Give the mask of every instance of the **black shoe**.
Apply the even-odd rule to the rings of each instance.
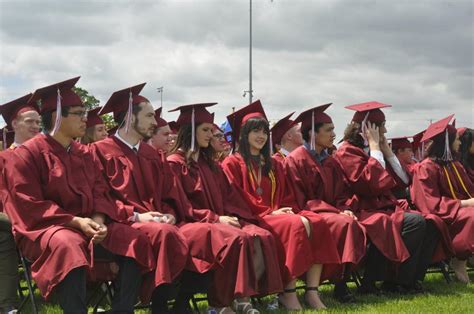
[[[425,293],[425,290],[419,281],[418,283],[418,281],[413,284],[409,285],[401,285],[402,288],[406,290],[408,294],[421,294]]]
[[[383,292],[392,293],[403,295],[411,294],[410,290],[409,285],[400,285],[396,283],[392,282],[387,282],[387,281],[382,284],[381,289]]]
[[[333,295],[336,300],[337,300],[341,303],[356,303],[356,299],[352,293],[350,291],[347,286],[346,282],[340,282],[335,284],[334,292]]]
[[[357,293],[360,294],[364,295],[371,294],[376,295],[378,296],[382,294],[382,291],[374,284],[376,283],[362,283],[357,289]]]

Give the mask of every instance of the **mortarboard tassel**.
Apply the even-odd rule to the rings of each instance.
[[[131,125],[132,111],[132,104],[133,100],[132,95],[132,91],[130,91],[129,96],[129,102],[128,107],[125,124],[125,133],[128,133]]]
[[[195,135],[195,111],[194,106],[192,110],[191,121],[192,130],[191,139],[191,151],[194,152],[195,150],[195,140],[196,142]]]
[[[59,88],[57,90],[57,98],[56,115],[55,124],[53,129],[51,133],[51,136],[54,136],[59,129],[61,122],[62,118],[61,120],[62,115],[61,96]]]
[[[273,156],[273,146],[272,135],[272,131],[269,131],[269,139],[270,149],[269,147],[270,152],[270,156]]]
[[[446,129],[445,134],[445,145],[444,152],[442,158],[443,161],[450,161],[453,159],[452,156],[449,143],[449,138],[448,129]]]
[[[310,141],[311,141],[310,145],[310,149],[312,152],[315,148],[314,142],[315,140],[315,132],[314,115],[314,110],[312,110],[311,130],[311,136]]]
[[[7,148],[7,131],[5,126],[2,131],[3,142],[2,146],[3,144],[3,150],[6,150]]]

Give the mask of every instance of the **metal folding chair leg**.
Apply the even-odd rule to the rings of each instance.
[[[18,310],[20,313],[26,304],[28,300],[30,300],[32,313],[37,314],[38,310],[36,302],[34,297],[34,293],[35,287],[31,275],[30,262],[22,255],[20,251],[18,251],[19,260],[23,269],[23,276],[25,281],[27,285],[28,295],[24,297],[22,293],[23,288],[19,287],[20,296],[23,297],[19,305]]]

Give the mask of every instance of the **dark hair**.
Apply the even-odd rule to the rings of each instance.
[[[52,114],[52,113],[56,111],[49,111],[41,113],[41,122],[43,126],[43,129],[47,132],[51,131],[53,127]],[[63,117],[67,117],[69,113],[69,108],[71,107],[62,107],[61,110],[61,116]]]
[[[122,123],[124,123],[125,118],[127,114],[127,111],[123,111],[123,112],[118,113],[117,117],[115,120],[118,125],[123,127]],[[132,106],[132,114],[136,117],[138,114],[142,109],[141,102],[140,104]]]
[[[177,153],[179,149],[185,153],[186,165],[189,166],[191,162],[191,156],[189,153],[191,148],[192,126],[191,124],[187,124],[180,127],[177,138],[174,145],[170,151],[170,154]],[[202,157],[212,170],[215,171],[217,170],[215,161],[213,157],[215,153],[215,151],[210,142],[208,146],[204,148],[200,147],[199,150],[200,157]],[[195,145],[197,148],[198,144],[194,137]],[[197,129],[200,125],[199,123],[195,128]]]
[[[459,149],[460,161],[465,169],[470,169],[474,163],[474,157],[470,153],[470,149],[473,144],[472,145],[474,134],[474,130],[468,128],[460,138],[461,142],[460,151]]]
[[[311,127],[308,128],[304,130],[301,130],[303,138],[305,142],[310,143],[311,137],[310,133],[311,129]],[[315,133],[319,132],[319,129],[325,124],[323,123],[316,123],[314,126]]]
[[[248,168],[251,166],[250,146],[248,141],[248,137],[249,133],[253,130],[264,130],[269,135],[269,124],[267,120],[263,119],[255,118],[251,118],[242,126],[240,131],[238,151],[241,154]],[[264,146],[260,152],[264,159],[264,164],[262,169],[264,174],[267,176],[272,168],[272,162],[270,152],[270,139],[268,138]]]
[[[352,123],[348,124],[344,132],[344,135],[343,140],[348,142],[355,146],[363,149],[365,146],[363,137],[360,135],[361,131],[361,123],[354,122],[350,122]],[[380,128],[382,126],[383,122],[371,122]]]
[[[446,164],[447,162],[442,160],[442,158],[445,153],[445,132],[442,132],[442,133],[434,137],[432,143],[429,147],[427,152],[427,156],[439,164]],[[448,132],[448,134],[449,144],[450,150],[452,145],[456,138],[456,132]]]

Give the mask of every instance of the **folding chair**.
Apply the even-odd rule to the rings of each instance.
[[[21,301],[18,307],[18,312],[22,312],[21,311],[29,300],[31,304],[31,312],[34,314],[38,314],[38,308],[34,296],[34,291],[36,290],[36,286],[33,282],[31,275],[31,262],[24,257],[19,250],[17,250],[20,263],[20,268],[22,268],[23,278],[21,278],[25,280],[27,287],[22,287],[20,282],[18,288],[19,294]],[[27,292],[25,296],[26,290]]]

